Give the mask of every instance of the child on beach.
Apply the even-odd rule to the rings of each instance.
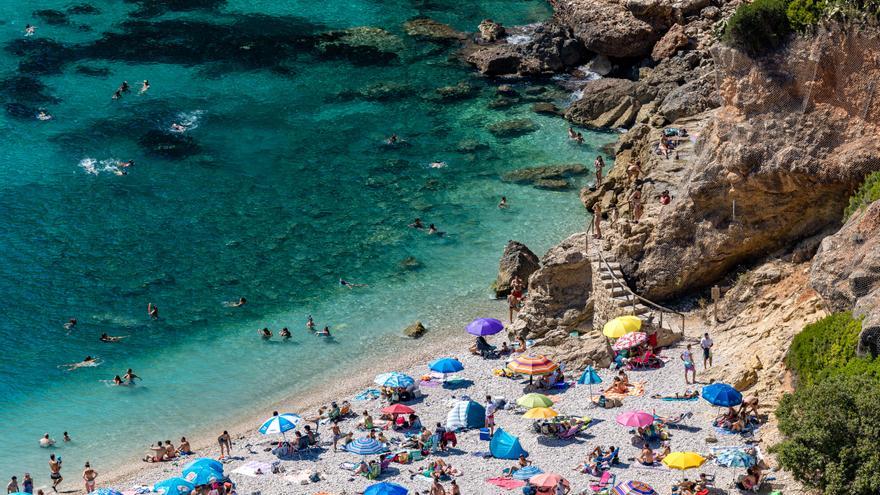
[[[695,373],[695,366],[692,354],[692,345],[688,343],[686,350],[681,353],[680,359],[684,362],[684,367],[686,384],[696,384]],[[688,381],[688,373],[691,373],[691,377],[692,381]]]

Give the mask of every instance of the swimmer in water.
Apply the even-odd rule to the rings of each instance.
[[[76,327],[77,323],[77,319],[75,318],[70,318],[68,322],[64,324],[64,328],[69,331],[74,329]]]
[[[584,138],[582,134],[583,133],[578,132],[575,139],[578,144],[583,144],[584,142]]]
[[[308,315],[306,326],[309,331],[314,331],[315,329],[315,324],[312,316]]]
[[[123,176],[127,175],[127,171],[121,169],[115,168],[114,170],[113,168],[113,173],[119,176]]]
[[[36,27],[29,24],[26,24],[25,31],[24,29],[25,35],[26,36],[34,36]]]
[[[177,132],[182,133],[186,131],[187,129],[186,127],[180,124],[176,123],[172,123],[170,129],[173,132]]]
[[[503,209],[507,208],[508,206],[506,196],[502,196],[500,203],[498,204],[498,208]]]
[[[428,235],[436,235],[439,237],[443,237],[445,234],[445,232],[440,231],[436,228],[434,224],[433,223],[429,225],[428,231]]]
[[[67,370],[74,370],[83,367],[89,367],[96,366],[98,363],[95,357],[87,356],[81,362],[62,365],[61,367],[67,368]]]
[[[284,339],[288,339],[291,338],[291,333],[287,327],[284,327],[280,332],[280,337]]]
[[[128,93],[130,90],[129,83],[128,85],[127,81],[123,81],[119,88],[118,89],[119,91],[124,93]]]
[[[420,218],[415,218],[415,220],[409,225],[412,229],[413,228],[421,230],[425,228]]]
[[[432,162],[428,165],[432,168],[445,168],[447,165],[447,163],[442,161],[434,161],[436,162]]]
[[[113,380],[114,384],[118,386],[124,385],[124,383],[122,379],[119,375],[116,375]]]
[[[389,145],[393,145],[397,144],[400,140],[398,136],[396,134],[392,134],[385,142]]]
[[[117,89],[113,94],[112,97],[112,99],[117,100],[121,98],[122,96],[122,91]]]
[[[270,339],[272,337],[272,333],[268,328],[264,328],[258,331],[261,337],[262,338],[266,340]]]
[[[135,162],[134,160],[128,160],[130,161],[122,162],[117,162],[117,166],[120,167],[127,168],[132,166],[136,163]]]
[[[366,284],[360,284],[352,283],[340,278],[339,282],[341,286],[347,287],[350,289],[357,287],[365,287],[368,285]]]
[[[149,304],[148,302],[148,314],[150,318],[154,320],[158,320],[159,318],[159,313],[158,306],[154,305],[150,302]]]
[[[47,113],[43,110],[40,110],[36,118],[39,120],[43,121],[47,121],[52,119],[53,117]]]
[[[330,337],[331,335],[330,331],[329,326],[325,326],[321,331],[316,333],[316,335]]]
[[[144,80],[142,84],[142,86],[139,92],[141,94],[145,93],[146,92],[150,89],[150,85],[148,80]]]
[[[246,298],[242,297],[240,297],[240,299],[236,302],[231,303],[229,307],[240,307],[246,304],[247,302]]]
[[[577,133],[572,129],[574,128],[570,127],[568,129],[568,135],[570,139],[575,140],[577,139]]]
[[[122,378],[130,385],[134,385],[136,379],[141,379],[141,377],[137,376],[133,371],[130,367]]]
[[[113,343],[120,342],[126,336],[110,336],[106,333],[102,333],[102,335],[98,338],[102,342],[109,343]]]

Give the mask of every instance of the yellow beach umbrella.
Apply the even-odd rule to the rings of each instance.
[[[544,407],[538,407],[528,410],[523,416],[524,418],[533,419],[549,419],[558,416],[558,413],[554,410],[550,408]]]
[[[530,393],[525,395],[524,395],[517,400],[517,404],[522,407],[529,409],[540,407],[550,407],[554,405],[554,402],[548,397],[544,395],[536,393]]]
[[[603,328],[603,333],[606,337],[613,338],[619,338],[626,334],[640,330],[642,325],[642,320],[635,316],[629,315],[625,315],[613,319],[605,324]]]
[[[662,462],[669,468],[682,470],[700,467],[706,460],[706,459],[699,454],[694,452],[672,452],[663,458]]]

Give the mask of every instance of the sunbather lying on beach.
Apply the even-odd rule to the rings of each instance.
[[[682,395],[676,392],[674,396],[665,396],[658,394],[652,395],[651,398],[658,399],[690,399],[695,398],[699,396],[699,392],[695,390],[693,391],[688,389]]]
[[[618,377],[614,377],[614,379],[611,385],[604,391],[607,393],[609,392],[621,394],[627,394],[628,390],[628,386],[622,381]]]

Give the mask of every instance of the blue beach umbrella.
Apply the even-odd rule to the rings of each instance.
[[[463,364],[458,360],[453,358],[440,358],[428,364],[429,369],[435,372],[446,374],[462,371],[464,368]]]
[[[716,464],[728,467],[733,467],[748,468],[754,466],[757,462],[755,457],[739,449],[733,449],[720,452],[715,459]]]
[[[585,370],[580,377],[577,382],[579,384],[587,384],[589,387],[590,397],[592,402],[592,385],[602,383],[602,380],[593,367],[589,365]]]
[[[151,491],[159,493],[162,495],[187,495],[193,491],[196,486],[184,479],[179,477],[173,477],[154,484]]]
[[[408,495],[408,490],[402,486],[392,483],[386,482],[382,482],[369,486],[363,493],[363,495]]]
[[[405,388],[414,384],[415,380],[409,376],[399,372],[391,372],[378,375],[374,381],[377,385],[386,387],[399,388]]]
[[[205,485],[224,480],[224,475],[211,467],[203,464],[186,469],[184,469],[182,473],[184,478],[195,485]]]
[[[541,469],[534,466],[527,466],[518,470],[513,473],[512,478],[519,480],[525,480],[529,479],[534,476],[545,473]]]
[[[731,386],[723,383],[714,383],[703,388],[701,392],[702,397],[708,402],[713,405],[721,407],[732,407],[742,403],[742,394]]]
[[[122,495],[122,493],[116,490],[109,488],[100,488],[90,493],[97,495]]]
[[[378,440],[370,438],[358,438],[348,444],[345,448],[348,451],[352,453],[365,456],[370,455],[375,455],[386,451],[386,449]]]
[[[474,320],[466,326],[466,331],[471,334],[477,336],[484,336],[497,334],[503,330],[504,326],[502,322],[493,318],[479,318]]]
[[[274,416],[262,424],[258,431],[263,435],[281,433],[282,435],[286,432],[294,429],[302,422],[302,418],[295,414],[286,413]]]
[[[198,458],[184,465],[183,469],[185,470],[200,466],[207,466],[216,471],[220,473],[224,473],[224,465],[220,461],[210,458],[204,457],[202,458]]]

